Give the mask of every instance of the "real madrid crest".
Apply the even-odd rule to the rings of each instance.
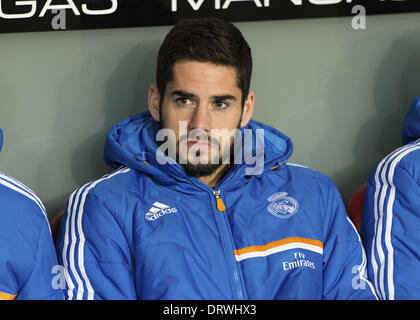
[[[297,212],[299,208],[299,204],[297,200],[292,197],[288,196],[288,193],[284,192],[280,192],[272,195],[268,198],[269,204],[266,209],[273,215],[279,218],[288,218],[292,216]]]

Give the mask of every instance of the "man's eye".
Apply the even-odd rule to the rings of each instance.
[[[186,98],[179,98],[175,100],[177,101],[176,102],[181,105],[191,105],[192,103],[192,101],[190,99]]]
[[[218,102],[214,102],[214,106],[218,109],[226,109],[224,108],[228,107],[228,103],[223,101],[216,101]]]

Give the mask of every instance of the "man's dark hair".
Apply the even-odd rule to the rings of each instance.
[[[185,19],[178,22],[172,30],[168,33],[161,46],[158,55],[156,78],[159,92],[163,99],[167,83],[173,79],[173,67],[176,62],[190,61],[209,62],[219,65],[235,67],[237,74],[238,87],[242,90],[242,105],[245,101],[249,92],[252,69],[252,59],[250,47],[239,30],[233,24],[217,18],[203,18],[199,19]]]

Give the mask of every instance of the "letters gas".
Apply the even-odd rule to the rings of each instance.
[[[86,3],[82,4],[80,11],[79,9],[72,0],[66,0],[67,4],[52,4],[53,0],[47,0],[43,6],[39,14],[39,17],[43,17],[48,10],[54,10],[71,9],[75,15],[79,16],[82,13],[88,15],[108,15],[113,13],[117,10],[118,4],[118,0],[103,0],[104,8],[95,10],[89,8]],[[3,3],[5,3],[5,0],[0,0],[0,18],[7,19],[20,19],[33,17],[36,13],[40,2],[35,0],[13,1],[16,8],[22,7],[23,12],[19,13],[8,13],[4,12],[3,7]]]

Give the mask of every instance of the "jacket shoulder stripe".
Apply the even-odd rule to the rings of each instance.
[[[374,274],[374,278],[375,286],[379,292],[382,299],[395,299],[395,291],[393,279],[394,266],[393,257],[393,249],[391,236],[393,213],[393,206],[395,199],[395,191],[394,178],[395,168],[402,159],[410,153],[416,150],[420,149],[420,139],[414,143],[401,147],[383,159],[379,164],[376,170],[374,177],[376,187],[374,197],[375,235],[372,244],[372,266]],[[387,252],[387,256],[385,256],[384,246]],[[378,261],[376,261],[375,253],[377,253]],[[387,271],[385,275],[385,268]]]
[[[374,226],[375,232],[375,236],[372,242],[371,255],[371,259],[372,267],[374,275],[374,281],[375,287],[379,296],[383,299],[385,299],[385,293],[383,283],[379,280],[380,276],[379,267],[376,257],[375,253],[377,253],[379,260],[382,261],[384,260],[384,252],[382,248],[381,240],[382,228],[382,217],[379,216],[380,199],[383,199],[384,195],[382,195],[382,182],[379,178],[384,175],[383,170],[386,169],[388,161],[396,154],[397,154],[407,148],[405,146],[400,148],[399,148],[380,161],[378,165],[374,174],[375,189],[374,198],[374,216],[375,222]]]
[[[46,210],[42,202],[39,198],[34,192],[18,181],[0,172],[0,184],[4,185],[4,186],[21,194],[33,201],[39,208],[48,222],[48,218],[47,215]]]
[[[88,300],[93,300],[94,296],[94,290],[87,275],[84,265],[84,253],[85,237],[82,226],[83,211],[86,198],[90,190],[92,189],[100,183],[115,176],[116,175],[129,172],[131,169],[124,167],[95,181],[87,184],[75,191],[71,196],[69,200],[68,211],[65,228],[66,230],[64,238],[63,255],[63,263],[67,271],[69,268],[77,284],[76,297],[77,301],[83,299],[85,289],[84,288],[84,283],[86,286]],[[67,275],[68,287],[68,298],[69,300],[73,299],[75,286],[69,275]],[[69,258],[67,262],[67,252],[68,251]],[[78,247],[76,251],[76,246]]]
[[[65,272],[68,289],[68,299],[71,300],[73,299],[73,293],[75,286],[70,275],[74,275],[74,280],[78,283],[79,287],[83,285],[75,267],[75,257],[74,253],[76,244],[78,240],[75,230],[75,223],[76,211],[78,207],[80,194],[91,184],[91,182],[74,191],[70,196],[69,203],[67,209],[67,217],[66,219],[65,230],[63,252],[63,264],[67,271],[70,265],[70,272]],[[67,252],[69,256],[67,261]]]

